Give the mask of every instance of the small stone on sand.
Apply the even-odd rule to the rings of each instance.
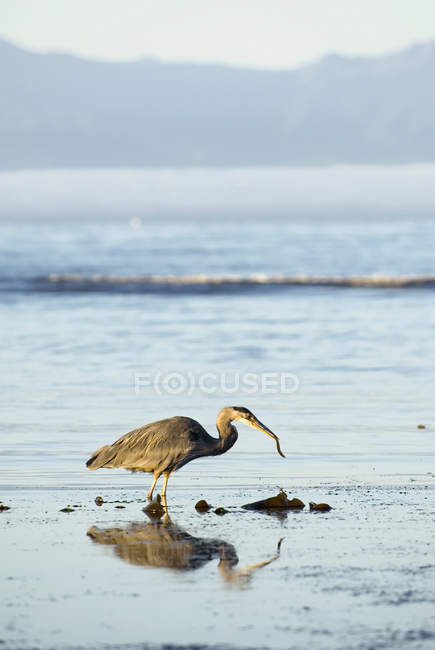
[[[199,500],[195,505],[195,509],[199,512],[208,512],[211,508],[211,507],[207,502],[206,500],[202,499],[203,500]]]
[[[332,508],[329,504],[325,503],[321,503],[317,504],[313,502],[308,503],[310,507],[310,511],[327,512],[331,510]]]

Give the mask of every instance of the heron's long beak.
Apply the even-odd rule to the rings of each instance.
[[[246,419],[245,422],[251,426],[263,432],[267,435],[275,440],[277,448],[278,453],[284,458],[286,457],[281,450],[279,442],[279,438],[267,427],[257,419],[254,416],[254,419]]]

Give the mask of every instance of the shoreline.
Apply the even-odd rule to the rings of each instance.
[[[427,485],[385,486],[302,486],[287,492],[307,503],[304,510],[273,515],[240,509],[242,504],[276,494],[276,488],[205,487],[194,490],[173,486],[168,492],[169,524],[151,524],[142,511],[146,496],[134,488],[18,488],[0,496],[10,510],[0,513],[2,565],[1,648],[48,649],[160,647],[167,643],[179,647],[296,648],[313,646],[327,650],[378,647],[432,649],[435,638],[435,568],[431,552],[435,482]],[[226,515],[196,513],[193,505],[201,498],[230,510]],[[327,513],[313,513],[308,510],[308,501],[327,501],[334,509]],[[136,531],[136,545],[114,543],[122,532]],[[222,565],[221,548],[236,556],[237,564]],[[112,502],[97,506],[93,500],[100,494]],[[73,512],[60,512],[67,505],[75,506]],[[277,543],[282,538],[281,548],[276,558]],[[94,529],[94,541],[87,533]]]

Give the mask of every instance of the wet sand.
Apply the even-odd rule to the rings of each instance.
[[[398,477],[390,483],[310,481],[282,485],[290,497],[300,498],[306,505],[305,510],[272,514],[243,510],[241,505],[277,494],[276,486],[231,487],[217,481],[200,489],[174,481],[168,492],[169,521],[152,524],[143,512],[145,491],[128,485],[128,474],[124,488],[4,487],[0,499],[12,509],[0,513],[1,583],[0,648],[140,648],[155,646],[200,647],[354,649],[384,648],[431,649],[435,646],[435,566],[433,550],[435,481],[433,475]],[[198,513],[193,506],[200,498],[229,510],[228,514]],[[308,502],[327,502],[334,508],[329,512],[309,512]],[[104,505],[95,505],[94,498],[101,494]],[[69,505],[73,512],[60,512]]]

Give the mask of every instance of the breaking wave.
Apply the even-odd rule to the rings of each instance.
[[[263,287],[267,288],[302,287],[334,287],[403,289],[420,288],[435,288],[435,275],[399,276],[383,275],[334,276],[312,275],[298,275],[292,276],[257,274],[244,276],[238,275],[147,275],[140,276],[120,275],[102,275],[53,274],[44,277],[34,278],[27,282],[27,289],[36,291],[93,292],[132,292],[136,293],[180,291],[189,292],[224,292]]]

